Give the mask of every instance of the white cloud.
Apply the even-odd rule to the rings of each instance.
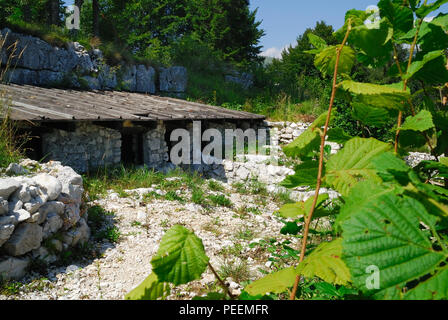
[[[276,47],[273,47],[266,50],[260,54],[260,56],[267,57],[271,57],[275,58],[280,59],[281,57],[282,52],[290,46],[288,45],[289,46],[284,46],[284,47],[280,49]]]
[[[426,22],[430,22],[436,17],[434,16],[427,16],[429,17],[425,17],[424,20]]]

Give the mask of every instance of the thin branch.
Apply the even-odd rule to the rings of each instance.
[[[228,287],[220,277],[213,267],[209,261],[208,264],[208,265],[212,272],[219,282],[221,286],[226,292],[228,296],[229,296],[231,300],[234,300],[235,298],[230,291],[229,287]]]
[[[305,222],[305,226],[302,241],[301,252],[299,262],[300,263],[304,260],[309,232],[310,226],[317,203],[322,181],[324,154],[325,141],[331,117],[332,110],[334,103],[336,93],[337,85],[337,78],[340,59],[341,53],[347,41],[352,28],[351,24],[351,20],[349,20],[348,28],[344,39],[337,51],[337,56],[333,78],[332,92],[326,120],[323,133],[321,134],[321,138],[320,153],[318,174],[315,194],[312,206],[310,211]],[[290,300],[295,300],[296,292],[297,294],[298,285],[300,282],[301,276],[297,274],[295,281],[290,297]]]

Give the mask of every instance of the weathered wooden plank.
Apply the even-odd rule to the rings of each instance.
[[[172,98],[136,93],[109,91],[104,92],[96,91],[67,90],[52,88],[44,88],[26,85],[0,85],[0,89],[5,90],[13,97],[17,105],[14,117],[21,120],[36,120],[36,118],[43,118],[47,120],[99,120],[104,121],[127,120],[149,121],[162,120],[217,120],[221,119],[246,120],[255,120],[264,119],[264,116],[254,114],[242,111],[233,110]]]

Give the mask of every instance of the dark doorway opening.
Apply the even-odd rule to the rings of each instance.
[[[134,133],[122,132],[121,162],[125,165],[143,165],[144,161],[143,152],[143,134],[139,133]]]

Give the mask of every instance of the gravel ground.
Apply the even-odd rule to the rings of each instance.
[[[275,267],[269,260],[270,252],[259,247],[250,248],[248,244],[276,237],[279,241],[287,239],[278,232],[285,225],[273,214],[280,206],[269,197],[265,197],[265,204],[260,204],[260,195],[241,195],[228,185],[224,185],[224,193],[229,197],[233,204],[231,208],[219,206],[215,207],[203,206],[188,202],[153,200],[149,203],[143,202],[140,195],[148,190],[126,191],[133,195],[123,199],[111,191],[106,198],[89,203],[89,205],[98,205],[115,214],[108,216],[109,222],[117,228],[120,234],[118,241],[113,243],[107,241],[91,242],[96,249],[96,257],[73,262],[69,264],[49,267],[44,274],[32,273],[19,284],[10,284],[7,295],[0,295],[0,300],[5,299],[123,299],[126,294],[144,280],[151,272],[150,260],[157,250],[163,234],[175,224],[181,224],[193,231],[202,239],[211,263],[217,270],[247,264],[235,275],[245,278],[236,280],[227,278],[233,293],[238,294],[242,288],[241,281],[258,279],[264,275],[259,269],[269,272]],[[216,281],[209,269],[200,280],[173,289],[168,299],[189,299],[198,294],[204,294],[209,290],[217,287]],[[176,192],[186,199],[190,199],[191,191],[185,188]],[[294,237],[290,246],[297,249],[299,240]],[[243,207],[259,208],[258,211],[238,210]],[[208,194],[221,192],[208,191]]]

